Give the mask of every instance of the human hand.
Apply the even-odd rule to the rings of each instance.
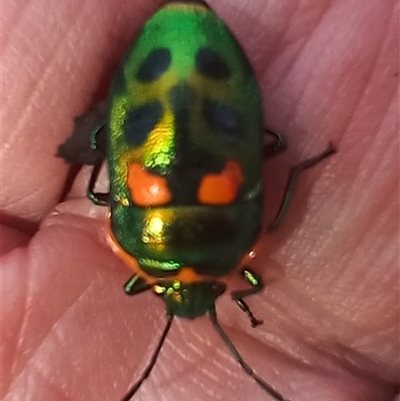
[[[398,389],[398,152],[398,72],[395,1],[354,0],[347,2],[316,1],[275,3],[216,0],[209,4],[226,22],[244,48],[256,72],[263,93],[266,127],[286,134],[290,150],[265,164],[266,222],[272,220],[290,166],[323,150],[330,139],[338,147],[339,153],[301,177],[288,215],[279,231],[264,236],[256,248],[255,268],[268,280],[271,271],[285,274],[248,302],[257,316],[265,322],[254,330],[227,295],[216,302],[220,320],[245,359],[258,374],[293,401],[392,401]],[[79,1],[57,2],[34,0],[28,3],[10,2],[3,4],[2,197],[2,397],[8,401],[53,400],[57,401],[102,400],[118,401],[133,380],[141,374],[165,322],[165,306],[150,293],[129,299],[120,288],[131,272],[110,251],[104,241],[105,211],[85,199],[85,187],[91,170],[85,167],[78,175],[64,202],[59,203],[68,178],[68,166],[54,156],[58,145],[71,133],[73,118],[88,109],[90,102],[105,90],[101,88],[143,22],[160,2],[120,1],[117,8],[114,2]],[[205,318],[192,321],[176,320],[154,371],[136,396],[136,400],[208,400],[212,399],[263,400],[269,397],[241,371]]]

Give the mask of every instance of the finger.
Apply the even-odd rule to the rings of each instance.
[[[72,200],[60,206],[58,212],[48,219],[25,251],[15,251],[3,260],[3,289],[8,294],[2,302],[3,323],[7,329],[4,340],[8,346],[2,356],[4,390],[7,401],[20,400],[55,399],[59,400],[102,399],[118,400],[145,367],[159,336],[165,321],[165,306],[152,294],[142,294],[136,297],[126,297],[120,286],[129,275],[128,270],[104,245],[104,228],[98,208],[93,209],[87,201],[80,208],[87,217],[71,214],[79,200]],[[190,394],[200,400],[210,399],[210,392],[223,398],[237,396],[243,399],[265,400],[265,394],[241,370],[204,317],[194,321],[176,320],[153,373],[137,395],[137,400],[153,398],[161,392],[169,399],[186,400]],[[307,368],[293,357],[295,346],[278,317],[270,315],[275,330],[266,335],[258,330],[246,334],[223,325],[245,359],[258,373],[290,398],[296,400],[305,400],[318,395],[327,401],[348,400],[347,394],[355,394],[352,400],[365,400],[387,399],[388,390],[371,380],[364,381],[325,359],[326,372],[318,371],[314,362],[321,359],[321,354],[308,347],[300,351],[303,359],[307,355]],[[222,321],[230,320],[227,298],[218,305]]]
[[[301,276],[301,272],[300,272],[297,270],[299,276]],[[287,296],[291,296],[293,294],[288,293]],[[314,241],[310,240],[308,241],[311,243]],[[284,307],[282,311],[283,313],[284,311]],[[310,316],[310,320],[312,317],[313,316]],[[316,265],[315,263],[311,265]],[[378,399],[380,398],[376,398],[374,399]],[[177,343],[181,344],[180,342]],[[303,266],[302,264],[301,266]],[[267,359],[267,356],[266,357]]]

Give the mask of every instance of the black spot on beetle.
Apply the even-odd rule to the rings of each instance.
[[[232,107],[219,101],[211,100],[205,100],[204,107],[204,115],[210,126],[219,137],[228,144],[234,144],[240,141],[243,136],[243,120],[240,112]]]
[[[142,82],[151,82],[159,78],[163,74],[167,71],[171,63],[171,51],[165,48],[161,48],[152,51],[146,58],[142,63],[137,74],[137,79]]]
[[[194,91],[190,87],[190,86],[185,83],[180,83],[171,88],[168,95],[171,106],[174,113],[178,114],[183,111],[187,111],[188,117],[190,116],[190,111],[194,106],[196,99],[196,95]]]
[[[196,67],[198,72],[203,75],[210,78],[217,79],[225,79],[229,78],[230,74],[230,70],[224,59],[221,57],[214,51],[208,48],[202,48],[197,52],[196,57]]]
[[[137,108],[130,111],[125,122],[125,138],[128,143],[133,146],[140,146],[147,138],[149,134],[162,117],[163,111],[162,106],[160,102],[154,102]]]

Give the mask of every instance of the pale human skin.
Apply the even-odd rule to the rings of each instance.
[[[398,401],[399,375],[398,144],[398,29],[397,0],[336,0],[270,1],[210,0],[209,4],[227,22],[249,56],[263,92],[266,127],[286,134],[290,147],[287,152],[265,162],[265,222],[271,221],[277,208],[289,166],[323,150],[332,140],[340,152],[301,177],[290,211],[279,231],[262,237],[251,265],[265,277],[266,289],[248,301],[253,311],[265,323],[254,330],[226,293],[216,302],[220,321],[248,363],[263,377],[292,401]],[[90,169],[83,168],[64,201],[60,203],[69,168],[54,156],[56,149],[71,133],[73,119],[106,93],[106,85],[113,69],[143,21],[156,9],[160,1],[95,1],[12,0],[2,3],[2,145],[1,150],[2,268],[2,399],[9,401],[74,401],[85,400],[118,401],[144,368],[164,325],[165,307],[151,292],[130,299],[120,289],[131,273],[105,244],[105,208],[95,207],[84,195]],[[176,319],[153,373],[140,390],[134,400],[256,400],[270,399],[237,365],[205,317],[193,321]],[[101,182],[107,188],[106,175]]]

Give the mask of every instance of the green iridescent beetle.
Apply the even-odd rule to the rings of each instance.
[[[78,162],[95,165],[88,187],[88,196],[94,203],[110,207],[109,242],[114,251],[136,272],[124,287],[127,294],[134,295],[151,289],[165,300],[167,311],[167,324],[149,364],[141,377],[120,401],[127,401],[134,395],[153,367],[175,316],[190,318],[208,314],[216,330],[246,373],[276,400],[286,400],[280,393],[254,373],[242,358],[218,322],[214,302],[226,289],[226,277],[237,269],[252,288],[231,293],[232,297],[249,318],[253,326],[263,323],[255,318],[243,298],[261,291],[263,287],[261,277],[240,264],[243,257],[255,242],[262,229],[262,167],[264,158],[285,149],[285,142],[281,136],[263,129],[262,106],[258,87],[252,68],[237,42],[221,19],[202,1],[171,1],[156,12],[145,24],[113,76],[109,101],[76,122],[76,132],[71,140],[59,148],[59,155],[69,162]],[[331,144],[325,152],[293,168],[282,205],[273,226],[277,226],[286,210],[298,172],[312,166],[335,151]],[[104,158],[109,162],[110,193],[95,193],[94,188],[99,170]],[[90,152],[85,149],[77,153],[72,140],[90,130]],[[273,135],[274,141],[264,145],[264,135]]]
[[[195,275],[221,276],[231,271],[254,242],[259,233],[262,219],[261,195],[262,165],[262,113],[258,87],[251,69],[242,52],[222,21],[208,8],[202,5],[173,3],[160,9],[145,25],[115,74],[111,87],[108,142],[109,165],[112,199],[111,208],[111,231],[116,243],[135,258],[141,270],[152,277],[173,277],[190,267]],[[181,311],[187,317],[195,317],[195,311]],[[207,307],[198,313],[205,314]]]

